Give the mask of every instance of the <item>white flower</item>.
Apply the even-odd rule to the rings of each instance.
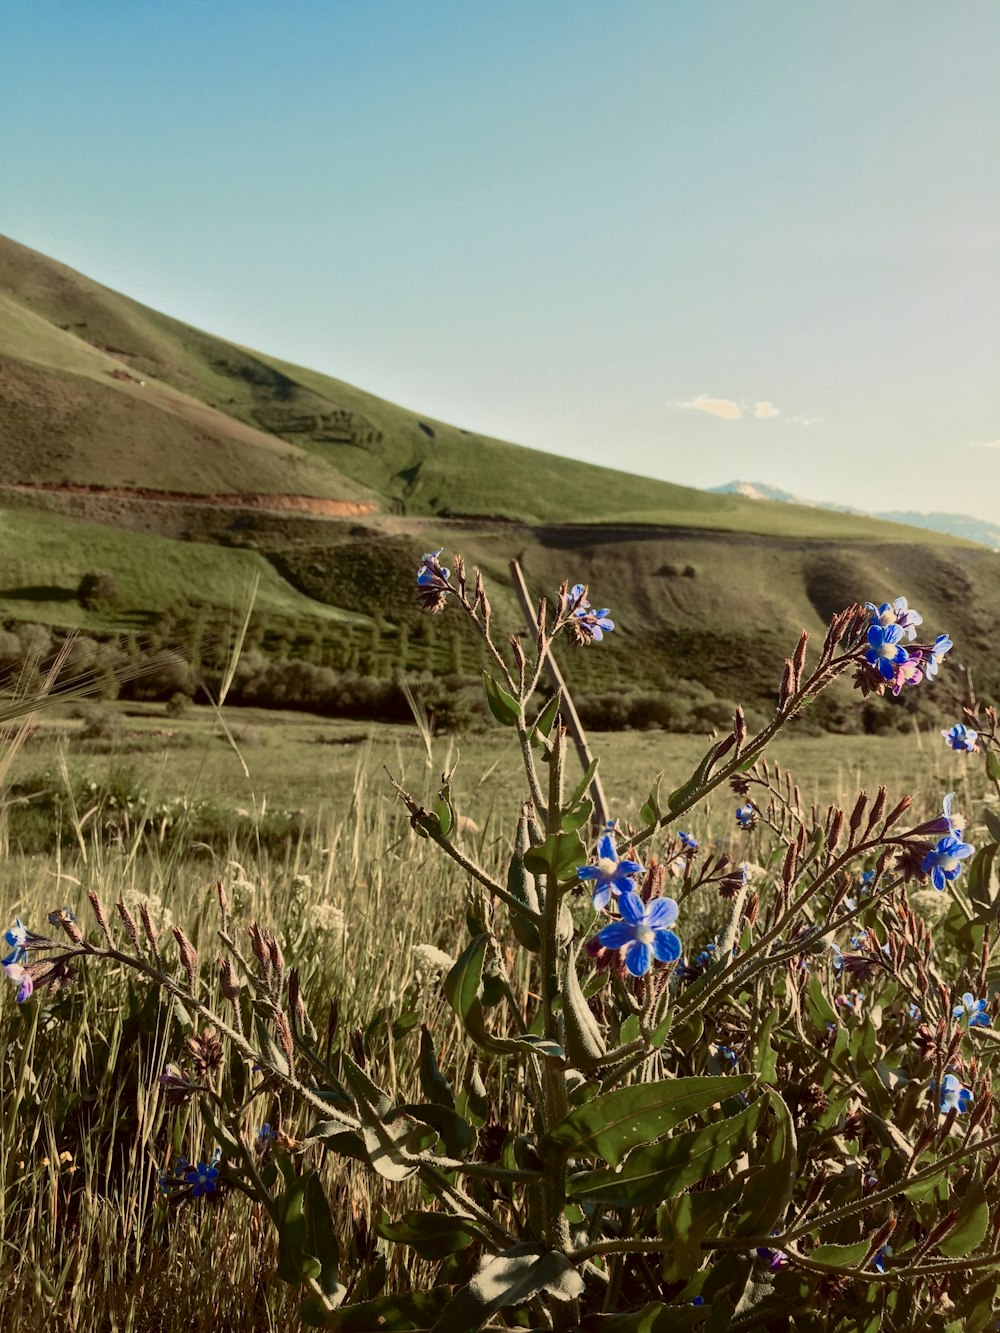
[[[455,960],[448,954],[435,946],[428,944],[415,944],[411,950],[411,959],[417,983],[422,986],[428,986],[436,982],[442,975],[453,967]]]
[[[312,909],[311,921],[315,929],[319,932],[333,936],[342,936],[346,930],[346,919],[343,910],[336,904],[327,902],[318,904]]]

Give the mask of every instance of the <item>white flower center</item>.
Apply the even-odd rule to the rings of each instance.
[[[608,878],[613,877],[617,870],[619,863],[616,859],[598,858],[598,868],[602,876]]]
[[[954,869],[960,865],[960,860],[957,856],[942,856],[939,862],[939,867],[944,871],[949,871]]]
[[[651,927],[644,925],[637,927],[635,935],[636,940],[640,943],[648,946],[652,944],[654,939],[654,932]]]

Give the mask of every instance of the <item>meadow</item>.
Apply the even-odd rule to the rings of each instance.
[[[239,930],[254,919],[281,939],[287,967],[299,969],[312,1014],[374,1070],[392,1098],[412,1102],[420,1081],[417,1033],[422,1022],[432,1031],[441,1065],[458,1087],[466,1080],[460,1023],[442,999],[439,974],[415,946],[430,945],[453,957],[469,901],[464,876],[417,836],[386,780],[383,764],[429,805],[444,770],[455,766],[455,809],[473,821],[461,837],[487,868],[506,865],[519,788],[516,758],[497,731],[464,739],[431,738],[414,727],[365,726],[270,711],[232,710],[225,715],[229,735],[207,708],[172,719],[158,706],[101,705],[119,717],[110,735],[85,740],[86,719],[45,712],[7,779],[35,800],[49,787],[133,794],[62,808],[71,837],[32,855],[18,851],[16,810],[7,805],[3,912],[41,930],[52,909],[66,905],[84,919],[88,889],[135,905],[147,898],[161,930],[182,921],[211,978],[217,880],[225,886]],[[158,1175],[178,1153],[207,1155],[214,1135],[194,1102],[174,1109],[156,1079],[199,1028],[181,1004],[162,1004],[155,991],[119,967],[84,967],[77,985],[49,1000],[20,1007],[4,995],[0,1144],[0,1325],[5,1329],[70,1329],[84,1333],[188,1329],[274,1330],[298,1327],[299,1294],[277,1276],[275,1239],[255,1206],[235,1191],[220,1201],[172,1208],[157,1187]],[[895,795],[916,787],[930,817],[947,789],[968,795],[968,758],[950,753],[936,733],[888,738],[830,737],[783,740],[775,756],[794,771],[806,800],[841,800],[890,773]],[[379,1239],[390,1218],[422,1204],[419,1185],[374,1179],[356,1162],[329,1154],[320,1159],[345,1272],[358,1274],[350,1302],[417,1288],[435,1267],[417,1254]],[[686,775],[704,750],[705,737],[619,732],[593,738],[616,816],[633,820],[656,771]],[[214,844],[147,824],[144,814],[174,801],[190,807],[210,797],[243,831]],[[692,831],[743,856],[764,855],[733,833],[733,797],[721,790],[699,813]],[[705,945],[719,921],[711,909],[685,918],[685,948]],[[297,816],[287,837],[267,846],[254,834],[276,808]],[[307,1135],[311,1116],[286,1105],[281,1129],[293,1140]],[[254,1123],[276,1122],[278,1098],[264,1087],[251,1114]],[[336,1327],[370,1327],[345,1311]],[[513,978],[527,998],[528,975],[521,966]]]

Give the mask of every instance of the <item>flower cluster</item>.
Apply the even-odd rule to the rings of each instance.
[[[933,887],[939,891],[943,891],[947,882],[954,881],[960,873],[962,860],[973,855],[975,850],[971,845],[963,842],[958,834],[951,832],[940,839],[934,848],[930,849],[925,855],[921,865],[922,874],[930,874]]]
[[[178,1157],[172,1171],[160,1172],[159,1187],[170,1203],[177,1204],[189,1199],[204,1197],[217,1197],[221,1186],[219,1167],[221,1159],[221,1150],[217,1148],[209,1160],[202,1160],[194,1164],[182,1157]]]
[[[757,812],[754,806],[749,802],[747,802],[736,809],[735,815],[740,828],[744,830],[750,830],[756,822],[757,816]]]
[[[938,1103],[940,1114],[946,1114],[953,1110],[960,1114],[967,1112],[973,1101],[973,1095],[970,1090],[964,1087],[956,1075],[949,1073],[944,1076],[938,1096]],[[936,1091],[935,1085],[932,1081],[930,1088],[932,1093]]]
[[[941,734],[954,751],[972,753],[977,749],[978,736],[977,732],[961,723],[957,723],[947,730],[942,730]]]
[[[568,592],[563,594],[563,610],[568,616],[573,637],[578,643],[583,645],[602,640],[605,633],[614,631],[615,625],[609,617],[609,608],[593,610],[590,603],[586,598],[587,587],[582,584],[576,584]]]
[[[451,589],[449,583],[451,571],[439,562],[444,548],[440,548],[436,551],[427,553],[422,556],[416,579],[418,601],[423,609],[436,614],[443,610],[446,603],[446,595]]]
[[[970,992],[965,992],[961,998],[961,1002],[953,1007],[952,1013],[954,1018],[959,1019],[966,1017],[968,1028],[981,1027],[992,1027],[992,1020],[987,1011],[987,1000],[982,998],[976,1000]]]
[[[615,899],[620,918],[603,927],[591,944],[597,946],[589,951],[595,953],[602,949],[620,952],[626,969],[634,976],[640,977],[649,972],[654,960],[660,963],[674,963],[681,957],[681,940],[671,928],[678,916],[678,904],[671,898],[656,896],[646,903],[635,889],[632,877],[644,873],[641,863],[619,859],[611,831],[600,837],[596,865],[580,866],[577,871],[578,880],[593,885],[593,905],[596,910],[605,909]]]
[[[932,644],[915,643],[918,625],[923,623],[922,615],[909,607],[905,598],[900,597],[877,606],[869,602],[866,609],[872,614],[866,633],[867,647],[864,653],[867,675],[862,675],[859,682],[866,691],[881,692],[887,687],[898,697],[905,685],[917,685],[925,678],[934,678],[944,657],[954,645],[947,634],[939,634]],[[905,639],[909,646],[902,646]]]

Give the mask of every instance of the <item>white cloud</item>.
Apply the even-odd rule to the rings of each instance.
[[[789,419],[793,423],[805,427],[809,427],[813,425],[821,423],[822,418],[818,416],[810,416],[799,414]]]
[[[713,398],[704,395],[700,395],[693,400],[675,402],[671,405],[680,408],[702,411],[729,420],[739,420],[742,416],[742,410],[739,404],[730,400]]]
[[[765,419],[780,415],[780,409],[776,407],[771,403],[767,401],[763,401],[755,404],[753,411],[756,418],[761,419]]]
[[[969,447],[988,449],[1000,449],[1000,438],[992,441],[978,441],[970,442]]]

